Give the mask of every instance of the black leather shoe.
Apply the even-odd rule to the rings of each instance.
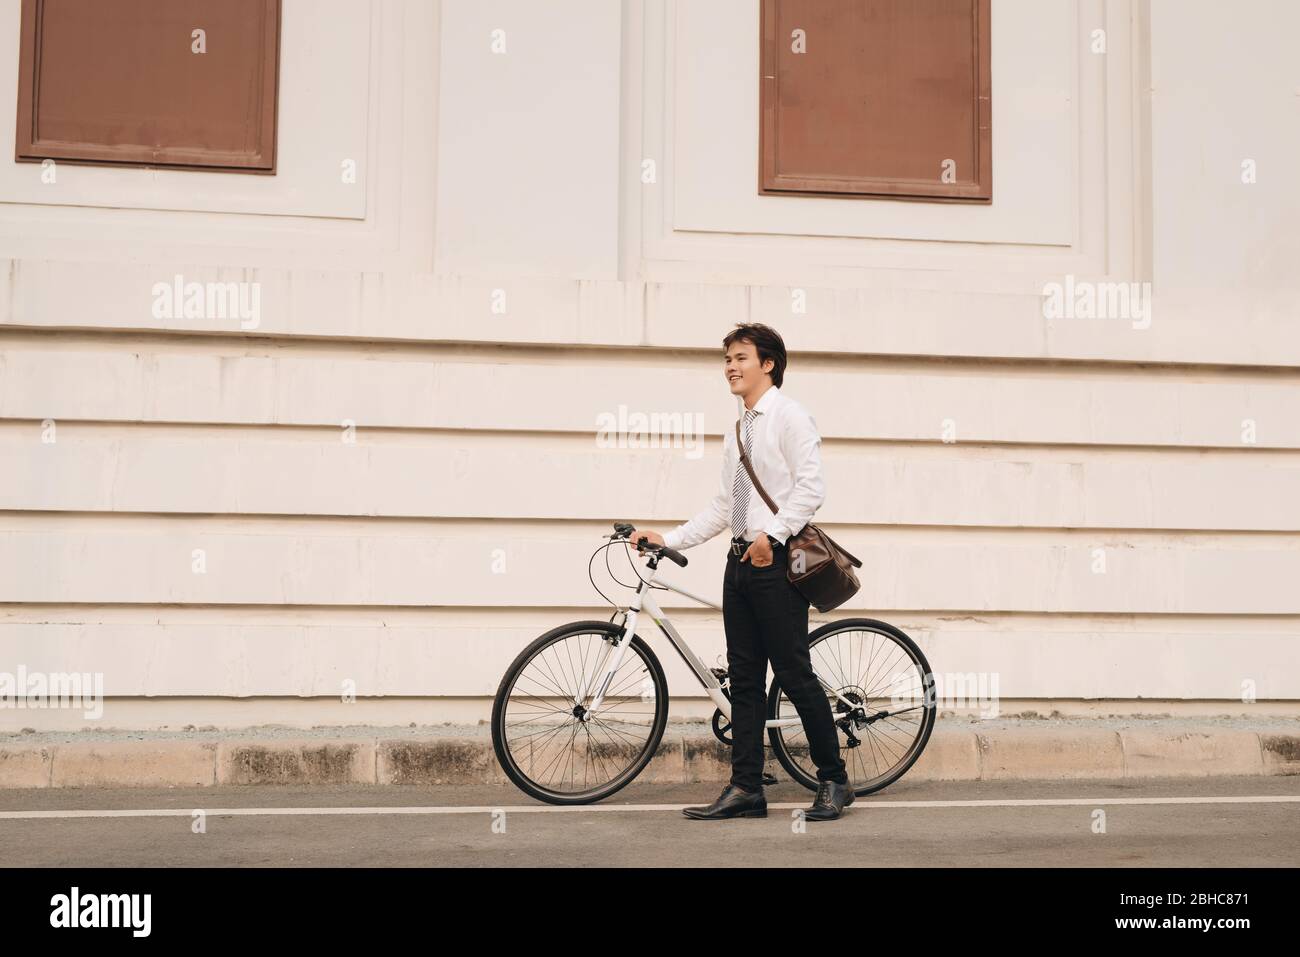
[[[820,783],[813,805],[804,814],[805,820],[812,821],[832,820],[841,816],[843,808],[853,803],[855,795],[851,784],[826,781]]]
[[[767,807],[765,797],[761,789],[755,793],[746,792],[729,783],[716,801],[707,807],[701,806],[683,808],[683,814],[692,819],[717,820],[739,817],[767,817]]]

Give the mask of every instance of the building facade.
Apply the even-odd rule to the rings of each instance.
[[[897,624],[917,639],[938,673],[993,680],[1004,713],[1300,714],[1300,7],[1282,0],[991,0],[966,45],[975,65],[968,139],[977,170],[934,155],[934,193],[884,196],[869,186],[764,190],[766,146],[778,160],[821,163],[801,118],[764,77],[790,76],[786,57],[818,55],[828,22],[805,33],[806,51],[788,28],[804,9],[759,0],[283,0],[259,36],[274,28],[275,71],[258,59],[241,74],[262,99],[246,150],[245,130],[231,144],[124,158],[112,153],[40,157],[73,139],[120,138],[130,123],[102,104],[78,120],[58,106],[90,102],[82,38],[105,34],[51,21],[46,35],[29,28],[54,0],[0,2],[0,672],[103,675],[105,726],[418,724],[485,720],[504,668],[533,636],[570,619],[607,619],[613,610],[591,588],[586,562],[615,520],[664,531],[705,505],[716,486],[722,436],[737,416],[721,374],[721,339],[736,322],[761,321],[780,329],[792,353],[784,389],[812,412],[822,434],[828,496],[817,520],[863,561],[863,589],[849,605],[813,619],[866,615]],[[720,614],[663,599],[708,664],[724,652]],[[0,708],[0,731],[87,727],[80,710]],[[713,711],[678,658],[651,634],[674,690],[674,717]],[[724,551],[721,538],[692,551],[678,581],[718,596]],[[179,24],[186,56],[225,35]],[[83,99],[60,101],[60,69],[76,73]]]

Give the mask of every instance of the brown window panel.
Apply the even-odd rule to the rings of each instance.
[[[990,0],[762,0],[759,192],[765,194],[813,194],[939,201],[989,202],[992,196],[991,155]],[[804,31],[805,52],[794,52],[795,30]]]
[[[280,0],[23,0],[15,160],[37,162],[46,159],[92,164],[137,165],[265,173],[275,172]],[[192,53],[192,30],[205,30],[206,52]]]

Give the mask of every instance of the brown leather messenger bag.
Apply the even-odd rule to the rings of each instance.
[[[861,588],[854,567],[863,567],[860,561],[835,543],[824,531],[810,522],[801,530],[790,537],[786,544],[789,557],[786,577],[819,612],[827,612],[843,604]],[[736,424],[737,447],[743,464],[756,490],[773,513],[778,513],[779,509],[760,484],[741,440],[739,420]]]

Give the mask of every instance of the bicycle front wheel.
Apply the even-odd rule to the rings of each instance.
[[[849,780],[857,797],[873,793],[898,780],[915,763],[928,742],[936,717],[932,675],[928,662],[918,646],[905,633],[889,624],[870,619],[846,619],[821,626],[808,636],[813,669],[828,698]],[[775,756],[788,773],[802,785],[815,790],[819,784],[816,765],[812,762],[807,738],[795,708],[774,679],[768,697],[769,719],[793,719],[793,723],[769,728],[769,737]]]
[[[662,667],[648,645],[639,636],[633,636],[596,712],[585,709],[609,664],[621,629],[610,622],[586,621],[561,626],[537,638],[514,661],[502,679],[494,701],[491,726],[495,753],[506,775],[524,792],[547,803],[566,805],[591,803],[612,795],[635,778],[655,754],[667,723],[668,691]]]

